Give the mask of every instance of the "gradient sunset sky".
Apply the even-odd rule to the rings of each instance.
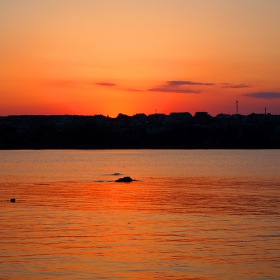
[[[154,114],[152,113],[189,112],[193,114],[199,111],[205,111],[214,116],[220,113],[231,114],[236,113],[236,101],[239,100],[239,114],[264,113],[266,107],[269,113],[280,114],[280,0],[0,0],[0,115],[67,114],[92,115],[101,114],[115,117],[120,112],[131,116],[137,113]]]

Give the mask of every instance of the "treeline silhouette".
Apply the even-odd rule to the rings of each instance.
[[[241,148],[280,148],[280,115],[252,114],[247,116],[239,115],[225,115],[221,114],[214,117],[205,112],[198,112],[193,116],[188,113],[173,113],[169,115],[159,114],[148,115],[138,114],[131,116],[119,114],[117,118],[111,118],[100,115],[92,116],[73,116],[69,115],[59,116],[14,116],[0,117],[0,149],[96,149],[129,148],[159,148],[178,149],[182,148],[191,149],[213,149],[224,148],[228,149]]]

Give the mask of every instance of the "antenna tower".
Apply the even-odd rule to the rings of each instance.
[[[238,114],[238,101],[236,101],[236,114]]]

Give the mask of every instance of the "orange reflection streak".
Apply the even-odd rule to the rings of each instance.
[[[105,277],[130,277],[150,279],[166,279],[173,277],[188,279],[215,279],[217,274],[241,276],[245,274],[252,276],[259,276],[263,267],[267,267],[267,262],[277,260],[277,236],[270,236],[268,242],[266,222],[273,221],[259,218],[270,214],[272,209],[279,209],[278,201],[275,197],[275,188],[270,188],[270,183],[260,189],[260,182],[225,179],[221,181],[215,177],[195,178],[191,177],[174,179],[163,178],[153,182],[141,182],[125,183],[105,182],[85,183],[67,182],[28,184],[2,184],[1,197],[8,197],[17,192],[17,202],[3,204],[5,216],[1,221],[1,248],[5,248],[17,258],[19,265],[28,266],[39,258],[41,263],[47,258],[46,271],[70,271],[79,275],[82,271],[97,277],[101,275]],[[257,262],[259,268],[249,272],[248,267]],[[13,259],[8,260],[1,258],[8,268]],[[270,266],[270,275],[276,276],[277,271]],[[31,265],[32,273],[38,273],[37,266]],[[240,267],[240,271],[230,271],[230,267]],[[10,235],[4,235],[8,230]],[[265,196],[262,188],[266,189]]]

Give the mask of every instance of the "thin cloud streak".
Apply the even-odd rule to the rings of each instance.
[[[114,83],[103,82],[99,82],[94,84],[100,86],[111,87],[116,86],[116,84]]]
[[[167,81],[166,84],[163,85],[158,87],[148,89],[148,91],[158,92],[173,93],[182,93],[187,94],[191,93],[194,94],[198,94],[202,92],[203,91],[199,90],[193,89],[194,86],[213,86],[217,84],[213,83],[209,83],[197,82],[181,80],[176,80],[174,81]]]
[[[250,85],[242,83],[238,84],[222,83],[222,88],[230,88],[234,89],[245,88],[251,87]]]
[[[123,90],[131,92],[143,92],[143,90],[130,88],[127,88],[123,89]]]
[[[243,96],[246,96],[254,98],[265,99],[279,99],[280,97],[280,92],[258,92],[254,93],[251,93],[243,94]]]
[[[156,88],[152,88],[148,89],[148,91],[155,92],[173,93],[189,93],[198,94],[202,92],[200,91],[194,90],[192,89],[176,87],[158,87]]]
[[[48,82],[48,85],[55,87],[74,88],[84,88],[90,86],[94,86],[94,85],[106,87],[115,87],[116,85],[115,83],[103,82],[91,82],[87,81],[69,80],[56,80]]]
[[[216,84],[214,83],[204,83],[200,82],[184,81],[167,81],[167,83],[171,86],[180,86],[184,85],[193,86],[212,86]]]

